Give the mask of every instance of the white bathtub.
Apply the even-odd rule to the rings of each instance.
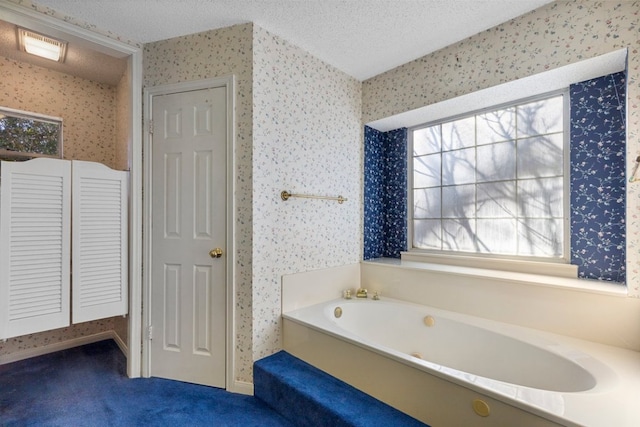
[[[284,313],[284,348],[289,352],[432,426],[512,425],[535,426],[565,425],[570,426],[639,426],[640,410],[624,403],[629,395],[638,391],[640,363],[637,353],[516,326],[385,298],[378,301],[355,299],[340,299]],[[617,367],[626,365],[635,373],[623,377]]]

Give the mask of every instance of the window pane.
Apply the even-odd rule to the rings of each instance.
[[[475,182],[475,148],[466,149],[447,152],[442,153],[442,185],[453,185],[466,184]]]
[[[515,128],[516,122],[515,108],[507,108],[509,109],[500,110],[479,115],[477,119],[477,144],[479,145],[515,139],[516,135]]]
[[[561,176],[563,173],[563,134],[550,135],[523,139],[518,141],[518,152],[517,167],[519,179],[540,177]]]
[[[563,95],[547,99],[485,112],[415,130],[413,136],[414,147],[413,206],[411,211],[414,230],[413,248],[491,254],[543,257],[562,257],[564,233],[564,173],[568,154],[564,152],[564,108]]]
[[[482,182],[504,180],[510,180],[515,179],[516,171],[516,147],[514,141],[505,142],[482,146],[477,147],[477,182]]]
[[[469,219],[463,219],[459,220],[442,220],[443,232],[442,241],[443,249],[468,252],[475,252],[475,220]]]
[[[563,132],[563,97],[559,96],[522,105],[517,107],[518,132],[517,130],[518,137],[532,136],[558,132]]]
[[[442,187],[442,218],[467,218],[475,216],[475,185],[464,185],[460,186]]]
[[[517,234],[519,239],[518,250],[519,255],[558,257],[562,256],[562,242],[563,238],[562,227],[562,219],[526,219],[518,221],[518,230]]]
[[[0,111],[0,149],[14,152],[40,154],[42,155],[55,156],[59,155],[60,137],[60,123],[54,123],[33,118],[17,117],[9,115]]]
[[[439,154],[417,157],[414,158],[414,173],[413,177],[414,181],[413,184],[414,188],[418,188],[440,186],[441,160],[440,154]]]
[[[438,153],[441,149],[440,125],[433,126],[413,131],[413,144],[414,156],[419,156],[429,154]]]
[[[414,205],[414,218],[418,219],[429,218],[441,218],[441,200],[440,187],[425,189],[418,189],[414,190],[414,197],[413,201]]]
[[[477,237],[480,252],[484,253],[507,254],[515,254],[517,249],[516,224],[515,219],[477,219]]]
[[[475,145],[475,117],[471,117],[442,124],[442,151],[453,150],[467,147],[471,147]]]
[[[531,218],[535,217],[550,218],[554,217],[560,219],[563,215],[563,195],[562,178],[545,178],[543,179],[518,181],[518,216]]]
[[[413,220],[414,230],[414,247],[422,249],[442,249],[441,240],[441,220]]]
[[[477,218],[515,218],[516,214],[516,186],[515,181],[509,181],[505,182],[501,182],[482,184],[477,184]]]

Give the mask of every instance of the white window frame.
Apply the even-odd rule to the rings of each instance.
[[[56,155],[48,155],[39,153],[15,151],[3,149],[0,148],[0,157],[7,159],[14,159],[18,160],[22,159],[39,158],[63,158],[63,119],[59,117],[50,116],[42,114],[31,112],[13,109],[5,107],[0,107],[0,115],[5,115],[13,117],[28,119],[43,122],[55,124],[59,126],[58,136],[57,153]]]
[[[453,263],[472,266],[479,261],[481,265],[491,260],[495,260],[499,263],[513,264],[513,261],[534,262],[533,271],[538,267],[534,266],[539,263],[564,264],[571,264],[570,206],[570,95],[568,86],[561,89],[517,99],[507,102],[427,122],[408,128],[407,165],[407,240],[408,254],[427,261]],[[480,114],[553,97],[563,95],[563,236],[562,257],[548,257],[494,254],[414,248],[413,211],[413,131],[443,123]],[[566,275],[573,277],[576,269],[572,268]],[[444,258],[455,258],[446,262]],[[403,259],[407,258],[403,254]]]

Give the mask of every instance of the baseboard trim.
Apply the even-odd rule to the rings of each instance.
[[[123,354],[124,354],[126,358],[128,354],[128,347],[127,345],[118,334],[114,331],[110,331],[112,334],[112,338],[114,341],[118,346]]]
[[[254,395],[254,386],[252,383],[241,381],[234,381],[231,387],[227,388],[227,391],[234,393],[242,394],[247,395]]]
[[[112,339],[126,357],[128,353],[128,346],[116,332],[112,330],[91,335],[80,337],[65,341],[29,349],[19,351],[5,355],[0,355],[0,365],[6,364],[59,351],[68,349],[100,341],[108,339]],[[247,395],[254,395],[254,387],[252,383],[241,381],[234,381],[228,389],[229,392]]]
[[[26,359],[51,353],[72,348],[108,339],[113,339],[126,356],[126,345],[114,331],[107,331],[80,337],[65,341],[54,343],[48,345],[22,350],[6,355],[0,355],[0,365],[6,364]]]

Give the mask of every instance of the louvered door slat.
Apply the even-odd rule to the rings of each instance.
[[[73,234],[73,299],[72,303],[73,323],[77,323],[128,313],[128,300],[127,201],[127,173],[110,169],[103,165],[89,162],[73,161],[73,215],[74,219]]]
[[[70,266],[70,218],[71,166],[69,161],[53,159],[37,159],[22,163],[6,162],[1,163],[0,215],[0,338],[6,338],[68,326],[70,289],[69,274]]]

